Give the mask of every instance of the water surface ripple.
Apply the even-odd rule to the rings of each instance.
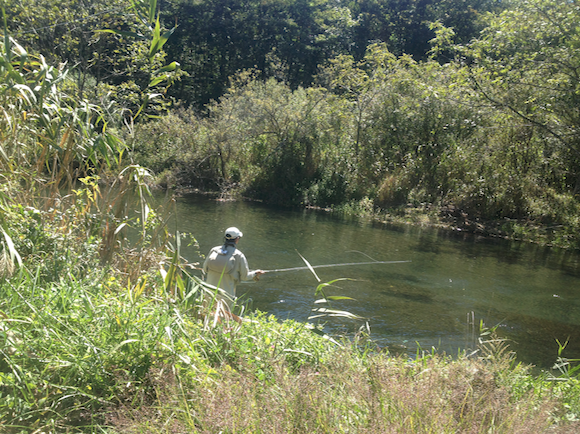
[[[182,253],[192,262],[201,261],[200,255],[221,242],[224,228],[238,226],[245,233],[238,247],[245,253],[251,267],[269,270],[304,266],[299,253],[313,265],[370,261],[369,257],[379,261],[412,261],[408,263],[352,266],[316,269],[323,283],[340,277],[353,279],[339,282],[329,291],[330,295],[345,295],[357,299],[334,306],[368,318],[374,340],[379,346],[414,354],[418,345],[427,351],[434,347],[454,355],[458,349],[474,347],[468,319],[472,314],[477,324],[481,319],[489,326],[499,325],[500,334],[508,339],[522,361],[546,368],[551,367],[557,356],[557,339],[561,342],[570,341],[564,355],[570,358],[580,358],[580,257],[579,253],[516,242],[485,239],[476,236],[451,234],[447,231],[409,226],[391,226],[356,218],[347,218],[312,210],[293,211],[240,201],[220,202],[196,195],[178,198],[173,229],[194,234],[200,248],[186,247]],[[313,303],[317,282],[309,270],[266,274],[259,282],[239,285],[238,291],[252,298],[254,307],[273,314],[282,319],[289,318],[306,321]],[[353,322],[343,321],[328,325],[335,331],[353,332]]]

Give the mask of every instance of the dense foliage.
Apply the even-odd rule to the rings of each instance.
[[[494,234],[528,238],[566,246],[577,246],[579,169],[575,90],[576,20],[579,11],[573,2],[527,1],[518,2],[476,1],[400,1],[336,4],[332,2],[215,2],[163,1],[161,17],[172,35],[151,57],[146,40],[153,28],[141,15],[148,2],[134,1],[125,14],[120,3],[58,3],[67,13],[56,17],[57,3],[46,0],[34,6],[18,3],[9,8],[8,24],[35,50],[50,53],[50,59],[74,63],[79,92],[118,111],[126,121],[144,108],[148,115],[166,113],[164,119],[139,123],[128,138],[137,160],[155,171],[163,183],[245,195],[283,205],[345,206],[355,210],[406,216],[410,208],[437,214],[452,226]],[[172,69],[162,67],[168,58],[177,62]],[[167,113],[172,98],[181,108]],[[156,71],[162,71],[163,81],[155,78]],[[114,34],[95,31],[100,29],[112,29]],[[48,41],[60,41],[55,50]]]
[[[467,42],[483,28],[483,17],[486,12],[504,9],[509,2],[494,0],[433,0],[337,2],[333,1],[293,1],[277,0],[266,2],[242,0],[204,1],[164,0],[159,2],[163,21],[167,29],[177,25],[177,29],[165,49],[171,59],[179,62],[186,76],[169,92],[178,100],[200,109],[212,99],[218,99],[225,91],[231,76],[244,69],[253,68],[258,70],[261,78],[275,77],[288,83],[292,89],[311,85],[321,66],[337,55],[352,55],[360,61],[371,43],[385,42],[395,55],[410,54],[417,60],[426,60],[434,32],[429,23],[438,22],[454,29],[459,41]],[[108,28],[127,31],[141,25],[130,4],[148,3],[138,0],[132,2],[89,0],[52,0],[18,1],[6,0],[5,5],[8,16],[8,26],[29,50],[45,54],[51,61],[68,63],[75,66],[81,91],[93,92],[100,83],[120,85],[126,94],[148,74],[139,42],[129,44],[95,30]],[[114,87],[111,92],[122,92]]]
[[[166,183],[232,192],[284,205],[342,206],[381,213],[381,209],[404,218],[412,208],[435,214],[434,220],[464,229],[578,247],[580,171],[576,91],[577,83],[577,31],[578,7],[574,2],[520,1],[501,11],[495,3],[481,3],[467,8],[475,15],[463,15],[463,28],[449,17],[460,17],[460,7],[450,9],[448,22],[433,13],[429,28],[421,54],[409,47],[406,54],[394,41],[411,40],[391,33],[379,43],[344,43],[327,52],[314,43],[308,53],[317,53],[316,68],[299,67],[299,71],[309,71],[307,81],[297,77],[287,65],[310,64],[303,55],[293,55],[292,62],[280,57],[281,48],[275,50],[281,70],[273,71],[245,47],[259,48],[266,38],[250,33],[260,43],[250,44],[250,37],[237,35],[227,47],[237,50],[228,65],[237,65],[225,74],[231,80],[227,93],[216,87],[219,101],[205,106],[208,116],[199,117],[187,110],[175,111],[165,120],[142,126],[137,153]],[[347,39],[365,21],[351,9],[344,9],[353,20],[351,32],[330,32]],[[207,77],[201,70],[180,83],[180,91],[189,96],[187,80]],[[441,9],[412,2],[416,12]],[[247,32],[254,32],[255,26],[237,26]],[[484,16],[474,11],[493,10]],[[196,50],[209,44],[198,42]],[[245,41],[237,48],[235,40]],[[385,2],[393,9],[397,3]],[[228,21],[219,30],[228,29]]]
[[[265,2],[246,0],[222,0],[214,1],[166,0],[161,4],[166,25],[179,24],[174,38],[169,42],[167,50],[171,58],[178,60],[188,75],[172,91],[172,95],[198,107],[222,96],[232,75],[243,69],[256,69],[261,79],[274,77],[287,83],[293,89],[311,86],[322,65],[339,55],[352,55],[357,60],[363,58],[369,45],[378,42],[386,43],[390,51],[397,55],[410,54],[417,60],[425,60],[430,47],[429,42],[435,35],[429,23],[439,21],[445,25],[454,27],[460,41],[469,41],[482,27],[482,16],[487,11],[505,8],[506,2],[494,0],[465,0],[435,1],[431,0],[342,2],[318,0],[314,1],[296,1],[276,0]]]

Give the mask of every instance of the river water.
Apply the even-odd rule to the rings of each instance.
[[[271,270],[305,266],[299,254],[315,265],[376,261],[411,261],[405,263],[345,266],[315,269],[322,282],[347,277],[327,289],[327,295],[342,295],[356,299],[333,304],[334,308],[350,311],[367,319],[373,340],[379,347],[414,355],[418,348],[430,351],[433,347],[453,356],[460,349],[474,348],[473,324],[482,321],[488,326],[498,326],[499,335],[507,339],[521,361],[548,369],[556,360],[558,348],[556,340],[569,342],[563,356],[580,359],[580,253],[497,239],[489,239],[428,228],[386,225],[359,218],[347,218],[322,211],[281,209],[243,201],[219,202],[196,194],[177,198],[177,219],[172,224],[172,229],[190,233],[197,239],[199,246],[182,247],[182,254],[191,262],[201,261],[210,248],[222,243],[223,231],[230,226],[237,226],[244,234],[238,246],[245,254],[252,269]],[[266,273],[259,282],[239,284],[237,293],[252,298],[254,308],[271,313],[281,319],[290,318],[306,322],[312,308],[318,283],[310,270]],[[326,324],[331,333],[352,333],[364,323],[342,319]]]

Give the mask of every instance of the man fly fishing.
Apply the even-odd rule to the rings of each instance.
[[[225,230],[224,239],[224,243],[211,249],[204,262],[203,267],[203,271],[206,276],[207,283],[226,292],[231,300],[236,300],[236,288],[238,283],[242,281],[255,280],[257,281],[262,274],[289,271],[306,270],[308,269],[313,272],[317,280],[321,281],[313,270],[318,268],[378,264],[389,264],[409,262],[411,261],[376,261],[319,265],[312,266],[299,254],[307,265],[306,267],[297,267],[281,269],[267,270],[259,270],[250,271],[246,257],[241,251],[237,249],[237,245],[243,234],[237,227],[231,227]],[[231,310],[232,306],[230,301],[221,297],[217,300],[224,303]]]
[[[236,286],[240,281],[255,280],[259,280],[259,276],[265,273],[263,270],[258,270],[250,271],[246,257],[241,251],[237,249],[237,245],[243,234],[237,227],[231,227],[225,230],[224,239],[224,244],[212,248],[206,258],[203,265],[203,270],[206,275],[206,282],[211,285],[223,289],[231,298],[235,300],[236,294]],[[232,307],[229,302],[224,300],[230,309]]]

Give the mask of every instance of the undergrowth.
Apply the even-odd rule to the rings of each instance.
[[[527,368],[519,366],[497,370],[483,359],[453,359],[430,353],[412,361],[382,353],[364,356],[353,348],[336,348],[326,361],[315,366],[307,364],[297,371],[279,360],[270,360],[271,372],[267,379],[260,379],[252,368],[234,369],[229,365],[222,365],[213,375],[185,385],[184,373],[178,372],[158,384],[157,398],[153,407],[123,409],[112,413],[110,421],[121,433],[215,432],[242,433],[333,433],[337,432],[388,433],[476,433],[491,432],[514,433],[569,432],[580,425],[576,422],[565,423],[570,406],[563,405],[559,386],[554,387],[528,374]]]
[[[141,285],[124,285],[111,268],[97,266],[83,278],[65,273],[60,280],[45,283],[39,273],[30,273],[24,268],[0,284],[0,423],[5,433],[60,432],[157,433],[182,432],[216,433],[359,432],[367,433],[486,432],[519,433],[566,432],[578,426],[580,384],[567,363],[561,364],[562,372],[550,376],[532,376],[529,367],[516,363],[505,342],[491,334],[481,336],[478,352],[453,358],[427,351],[412,359],[374,350],[371,341],[335,342],[295,321],[282,321],[261,312],[248,313],[242,322],[213,317],[211,310],[199,303],[203,285],[197,278],[183,274],[185,297],[175,297],[174,291],[168,291],[160,274]]]

